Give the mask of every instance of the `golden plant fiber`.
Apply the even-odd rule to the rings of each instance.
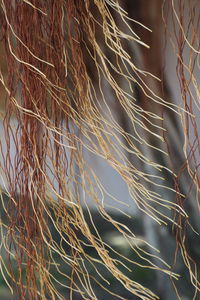
[[[4,65],[0,72],[0,79],[4,95],[1,115],[4,132],[0,144],[1,193],[2,205],[7,220],[0,219],[1,233],[0,247],[6,254],[5,258],[0,255],[0,268],[4,279],[13,294],[17,293],[21,299],[66,299],[59,291],[57,284],[69,290],[69,299],[73,300],[73,294],[78,292],[83,299],[98,299],[93,288],[94,283],[117,298],[126,299],[110,289],[108,280],[101,275],[100,266],[104,266],[121,285],[139,299],[158,299],[156,293],[128,277],[123,270],[138,266],[166,274],[173,280],[179,277],[162,258],[157,250],[158,255],[146,251],[136,242],[137,237],[127,226],[114,219],[110,213],[111,205],[107,204],[105,197],[112,198],[114,203],[126,206],[126,199],[115,199],[103,185],[87,157],[97,157],[115,170],[126,184],[132,200],[141,213],[151,219],[160,226],[170,226],[174,228],[177,247],[176,251],[180,250],[196,293],[200,290],[196,265],[188,253],[186,241],[186,227],[190,227],[190,216],[185,205],[191,193],[180,188],[182,183],[190,182],[195,196],[196,213],[199,214],[199,176],[198,172],[200,148],[197,123],[200,95],[198,80],[200,49],[198,9],[191,0],[173,1],[155,1],[140,1],[140,18],[129,15],[121,2],[113,0],[11,0],[1,0],[1,43]],[[177,59],[177,70],[181,93],[180,103],[175,102],[164,86],[166,81],[162,76],[162,42],[165,30],[174,48]],[[132,261],[103,240],[92,214],[91,202],[101,217],[112,225],[124,238],[143,263]],[[175,159],[168,145],[171,137],[168,131],[173,118],[180,120],[180,141],[182,133],[184,142],[179,154],[182,160],[181,165],[174,165]],[[144,18],[144,11],[151,11],[151,4],[158,11],[156,23],[150,15]],[[93,248],[97,254],[93,257],[89,254],[87,248]],[[172,31],[167,28],[170,17],[174,26]],[[131,131],[124,126],[123,117],[128,121]],[[51,227],[57,232],[59,239],[53,237]],[[182,171],[187,172],[186,181],[181,177]],[[189,58],[184,55],[185,47],[189,49]],[[172,185],[167,184],[166,173],[171,179]],[[153,247],[144,239],[143,243],[149,248]],[[90,224],[86,221],[85,210],[89,216]],[[119,213],[130,216],[119,207]],[[63,266],[70,269],[70,273],[63,271]],[[117,259],[112,256],[113,252],[117,255]],[[169,192],[170,199],[164,195]],[[186,13],[189,19],[185,22]],[[117,116],[122,117],[120,123]],[[17,267],[17,275],[13,270]]]

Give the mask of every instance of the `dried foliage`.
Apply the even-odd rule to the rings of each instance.
[[[70,290],[69,299],[73,299],[73,293],[78,291],[83,299],[97,299],[93,290],[94,283],[117,297],[109,288],[108,280],[102,277],[98,267],[103,265],[125,288],[140,299],[157,299],[156,294],[124,274],[123,270],[138,263],[127,258],[127,267],[121,262],[126,258],[102,239],[92,217],[91,202],[103,219],[111,223],[129,243],[133,251],[144,261],[140,266],[168,274],[172,278],[178,278],[161,256],[149,253],[140,246],[134,233],[125,225],[110,216],[110,206],[106,199],[111,197],[119,211],[118,202],[125,206],[127,200],[113,198],[101,183],[90,160],[91,157],[98,157],[110,165],[121,177],[126,184],[133,200],[142,212],[158,224],[172,226],[176,232],[177,248],[181,249],[182,255],[197,293],[200,289],[196,265],[188,254],[185,235],[190,222],[186,202],[193,201],[192,190],[196,198],[193,211],[199,216],[199,143],[197,118],[199,113],[199,87],[196,75],[199,71],[199,16],[195,1],[185,0],[163,2],[162,19],[160,1],[140,1],[136,16],[131,16],[125,11],[130,7],[122,7],[116,0],[45,0],[15,0],[11,1],[1,0],[1,36],[6,70],[2,70],[0,79],[6,93],[5,111],[2,115],[4,134],[1,139],[1,158],[2,204],[8,220],[1,222],[1,250],[7,253],[6,260],[1,259],[1,272],[12,293],[18,293],[21,299],[65,299],[56,287],[58,282],[56,272],[64,279],[59,284]],[[173,44],[178,61],[177,68],[182,99],[182,103],[175,103],[169,92],[164,86],[162,54],[162,23]],[[174,157],[171,144],[173,132],[167,133],[170,126],[176,127],[176,119],[181,119],[180,134],[184,135],[183,152],[178,144],[179,165]],[[153,18],[144,16],[144,10],[151,10],[151,5],[157,13],[157,29]],[[98,258],[91,256],[86,250],[91,247],[95,250]],[[170,17],[174,23],[173,30],[167,30]],[[59,240],[52,236],[52,227],[58,232]],[[166,183],[163,177],[170,177],[174,185]],[[84,209],[90,217],[90,227],[86,220]],[[131,130],[127,130],[123,117],[127,120]],[[69,273],[63,271],[63,265],[70,269]],[[190,56],[185,55],[185,48],[189,48]],[[170,190],[170,199],[164,196]],[[118,259],[112,257],[113,252],[118,255]],[[12,271],[17,265],[17,275]],[[58,264],[58,256],[62,261],[62,265]],[[154,247],[143,241],[149,248]],[[187,181],[187,187],[181,188]],[[120,115],[121,122],[117,121]]]

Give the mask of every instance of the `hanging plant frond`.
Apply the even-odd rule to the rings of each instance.
[[[191,15],[188,25],[183,24],[184,3],[176,7],[171,0],[168,8],[164,3],[163,9],[169,10],[178,26],[177,42],[178,56],[177,72],[179,77],[183,104],[173,102],[166,88],[161,84],[167,80],[162,80],[162,24],[167,23],[167,17],[156,14],[160,31],[153,25],[154,19],[141,16],[147,2],[141,0],[137,14],[129,16],[124,6],[117,1],[89,0],[31,0],[1,1],[1,45],[5,63],[0,74],[0,79],[6,99],[2,107],[1,120],[3,131],[0,144],[1,192],[3,216],[1,220],[1,251],[6,253],[5,258],[0,257],[0,268],[4,279],[13,294],[23,299],[66,299],[66,294],[72,300],[74,294],[79,293],[81,299],[98,299],[93,286],[97,286],[112,296],[121,299],[127,298],[110,288],[109,276],[118,280],[120,286],[139,299],[157,299],[156,294],[126,273],[136,266],[155,271],[175,279],[180,278],[163,259],[155,245],[150,245],[148,239],[142,238],[112,215],[113,209],[130,220],[132,207],[138,208],[142,215],[160,225],[174,226],[177,233],[177,243],[180,247],[186,265],[189,269],[192,283],[199,290],[196,270],[187,252],[184,227],[188,220],[188,213],[183,203],[187,197],[186,191],[180,188],[180,169],[173,165],[167,141],[168,137],[169,119],[180,118],[185,141],[183,150],[180,155],[183,163],[185,153],[186,169],[196,187],[196,196],[199,191],[199,186],[197,149],[199,145],[197,122],[194,116],[199,106],[199,88],[194,68],[198,68],[199,46],[197,28],[200,21],[194,18],[195,7],[188,0]],[[126,199],[112,195],[100,178],[96,169],[98,163],[107,165],[125,184],[132,202],[128,204]],[[101,234],[93,216],[94,210],[108,224],[118,232],[138,259],[129,259]],[[184,47],[190,47],[190,58],[185,62]],[[191,141],[189,128],[192,124],[196,140]],[[153,7],[161,13],[161,5],[152,0]],[[67,291],[64,297],[58,285]],[[177,185],[167,183],[167,176]],[[191,41],[186,30],[191,31]]]

